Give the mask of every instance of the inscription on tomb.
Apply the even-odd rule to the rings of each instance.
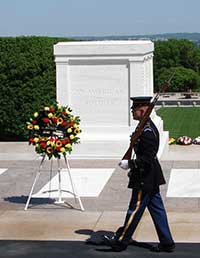
[[[128,71],[126,65],[107,65],[106,67],[101,65],[96,65],[94,70],[94,66],[89,66],[70,66],[70,78],[72,82],[70,86],[71,90],[71,104],[78,112],[82,118],[82,122],[86,125],[98,124],[101,125],[114,125],[112,124],[121,125],[128,124],[128,105],[127,105],[129,97],[128,82]]]

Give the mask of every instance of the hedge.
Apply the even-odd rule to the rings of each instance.
[[[0,140],[25,140],[28,135],[25,125],[30,116],[42,106],[51,104],[51,103],[56,101],[56,75],[54,58],[53,53],[53,45],[60,41],[72,41],[71,39],[63,38],[33,37],[0,37],[0,116]]]

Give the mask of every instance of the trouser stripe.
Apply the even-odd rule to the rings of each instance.
[[[120,237],[118,239],[119,241],[123,241],[122,240],[127,231],[129,227],[132,222],[135,215],[135,214],[139,208],[140,206],[142,196],[142,192],[141,189],[138,193],[136,206],[135,210],[131,215],[128,220]]]

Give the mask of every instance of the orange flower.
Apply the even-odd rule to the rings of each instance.
[[[56,142],[56,147],[61,147],[62,146],[62,142],[59,140],[57,141]]]
[[[62,124],[63,123],[63,119],[62,118],[58,118],[57,122],[58,124]]]
[[[80,129],[78,128],[77,127],[74,131],[74,133],[79,134],[80,133]]]
[[[49,154],[53,153],[53,148],[51,147],[47,147],[46,152]]]
[[[32,124],[28,124],[27,127],[28,130],[32,130],[33,129],[33,125]]]

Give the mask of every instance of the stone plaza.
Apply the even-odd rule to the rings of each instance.
[[[77,257],[78,252],[83,252],[84,257],[96,257],[96,255],[106,255],[103,253],[97,253],[95,246],[84,245],[86,240],[103,233],[114,232],[123,221],[130,195],[130,191],[126,187],[128,179],[126,173],[119,168],[117,159],[82,159],[70,158],[70,165],[73,173],[73,169],[98,169],[102,171],[110,169],[113,170],[112,174],[97,197],[85,197],[81,196],[85,211],[80,211],[79,203],[75,203],[73,198],[64,198],[67,204],[63,205],[57,205],[53,203],[58,197],[48,198],[32,198],[30,205],[27,211],[23,211],[25,206],[29,192],[40,162],[40,160],[34,152],[33,148],[26,143],[15,143],[0,143],[0,158],[1,162],[0,175],[1,179],[0,184],[0,205],[1,209],[0,214],[0,248],[1,252],[0,257],[35,257],[39,254],[37,250],[46,255],[40,257],[55,257],[50,255],[50,251],[56,253],[57,257]],[[200,192],[197,181],[200,175],[200,165],[199,156],[200,146],[174,146],[170,146],[168,155],[162,158],[161,162],[166,180],[167,184],[161,187],[162,194],[168,214],[169,223],[175,240],[177,243],[176,257],[182,257],[184,249],[186,257],[197,257],[195,249],[200,241],[199,233],[200,229],[199,210],[200,212]],[[150,243],[157,242],[156,233],[148,212],[146,212],[133,237],[134,240]],[[175,187],[173,184],[174,176],[177,172],[183,174],[189,172],[191,173],[185,178],[185,183],[189,185],[185,191],[178,181]],[[151,255],[148,250],[135,247],[130,247],[126,252],[126,256],[138,255],[138,250],[142,252],[140,257],[147,257]],[[43,186],[49,182],[49,172],[44,170],[34,192],[37,194]],[[190,180],[194,183],[196,179],[196,186],[188,182]],[[67,203],[74,205],[73,209]],[[187,247],[181,247],[187,242]],[[18,148],[17,154],[13,151]],[[196,172],[196,178],[193,176]],[[7,249],[8,245],[11,250]],[[52,184],[52,188],[56,186]],[[25,254],[28,256],[20,256]]]

